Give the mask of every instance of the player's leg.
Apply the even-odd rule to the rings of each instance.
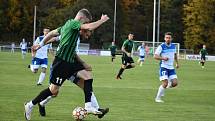
[[[111,62],[112,60],[112,63],[115,58],[115,53],[110,54],[112,55],[112,57]]]
[[[68,76],[69,79],[70,73],[70,68],[71,68],[70,64],[64,63],[65,62],[59,59],[55,59],[53,63],[53,67],[52,69],[51,76],[50,81],[51,79],[51,85],[47,88],[42,91],[32,100],[25,104],[25,116],[26,120],[30,120],[31,116],[31,113],[34,106],[40,102],[48,97],[53,95],[57,95],[60,87]]]
[[[96,114],[97,112],[98,118],[103,118],[103,116],[109,112],[109,108],[100,108],[96,97],[93,91],[91,93],[91,99],[90,97],[91,101],[91,105],[90,107],[90,103],[88,102],[89,103],[85,103],[85,108],[87,110],[88,110],[88,113],[92,113],[91,112],[92,111],[93,111],[92,114],[93,113]],[[82,75],[85,75],[81,72],[78,74],[77,75],[77,76],[81,76],[75,79],[74,80],[73,82],[77,85],[84,90],[85,94],[86,94],[85,89],[86,91],[86,86],[88,86],[84,83],[88,83],[86,82],[91,80],[84,80]],[[89,74],[90,76],[91,74],[91,72],[87,71]],[[94,108],[96,108],[94,109],[91,108],[91,107],[92,106]],[[85,97],[85,102],[86,102],[86,96]],[[78,80],[76,79],[81,78]],[[95,109],[96,109],[96,111],[95,113]],[[85,77],[88,78],[90,77]],[[91,110],[91,111],[90,112],[89,110]],[[81,77],[82,76],[82,79]]]
[[[173,69],[169,70],[169,80],[171,80],[171,87],[176,87],[178,84],[177,76],[175,70],[176,69]]]
[[[56,85],[51,84],[50,87],[43,90],[32,100],[27,103],[25,103],[24,108],[25,108],[25,112],[24,112],[26,120],[30,120],[31,119],[31,115],[33,107],[40,102],[50,96],[54,94],[58,94],[57,93],[59,89],[60,88]]]
[[[116,77],[116,79],[122,79],[121,76],[126,68],[127,62],[127,60],[125,56],[124,55],[121,57],[122,63],[121,67]]]
[[[164,92],[167,87],[168,83],[168,70],[164,68],[160,68],[160,81],[162,81],[162,84],[159,86],[157,94],[155,100],[155,102],[163,102],[165,101],[161,100],[162,95],[164,95]]]
[[[48,61],[46,57],[45,59],[40,59],[40,63],[42,68],[39,78],[39,81],[38,79],[37,85],[42,85],[42,83],[45,79],[47,66],[48,65]]]
[[[135,67],[135,65],[132,57],[128,57],[127,60],[127,64],[126,69],[130,69]]]
[[[33,73],[37,73],[38,71],[38,69],[40,65],[39,63],[40,63],[38,59],[39,58],[32,58],[32,61],[30,65],[28,65],[28,69],[29,67],[30,69]]]
[[[82,71],[78,71],[77,76],[84,80],[84,88],[83,88],[85,96],[85,109],[86,109],[88,113],[96,114],[100,114],[102,113],[92,106],[91,98],[93,90],[92,83],[93,83],[93,79],[91,74],[90,72],[85,70],[80,70]]]

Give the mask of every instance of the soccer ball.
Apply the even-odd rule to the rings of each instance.
[[[73,111],[73,116],[75,120],[76,118],[76,121],[80,121],[86,117],[87,116],[87,112],[84,108],[80,107],[76,107]]]

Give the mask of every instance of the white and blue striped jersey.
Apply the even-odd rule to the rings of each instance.
[[[144,56],[145,54],[145,47],[141,45],[141,46],[138,47],[139,54],[140,56]]]
[[[155,54],[160,55],[162,57],[167,57],[168,59],[167,61],[161,60],[160,64],[160,68],[161,67],[168,69],[174,69],[174,59],[176,51],[176,49],[175,45],[171,43],[172,44],[168,45],[165,43],[161,43],[163,44],[159,45],[155,52]]]
[[[21,49],[24,49],[22,50],[27,49],[27,43],[25,42],[21,42],[20,45]]]
[[[48,58],[48,49],[51,49],[52,47],[52,45],[50,44],[46,44],[48,45],[42,46],[38,51],[37,49],[35,57],[38,58],[42,59],[47,58]],[[37,38],[34,43],[34,44],[38,44],[43,40],[44,36],[41,36],[37,37]]]

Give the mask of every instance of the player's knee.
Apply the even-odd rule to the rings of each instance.
[[[59,91],[59,87],[56,85],[51,84],[49,88],[53,96],[57,96]]]
[[[177,82],[173,82],[172,85],[172,87],[175,87],[179,84]]]
[[[162,86],[164,87],[162,88],[167,88],[168,84],[168,81],[163,81]]]

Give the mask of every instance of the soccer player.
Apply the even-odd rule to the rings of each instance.
[[[11,53],[14,53],[15,43],[13,41],[11,44]]]
[[[53,95],[57,95],[61,86],[66,79],[77,73],[77,74],[80,78],[84,80],[85,108],[86,109],[88,113],[97,114],[102,114],[102,112],[93,107],[91,101],[91,97],[93,89],[92,85],[93,81],[93,79],[91,75],[88,71],[86,71],[84,66],[85,62],[79,58],[78,58],[75,50],[76,48],[77,41],[79,37],[79,30],[93,30],[97,28],[108,20],[110,19],[107,15],[102,15],[100,20],[90,23],[92,19],[92,17],[90,13],[87,9],[82,9],[75,15],[77,16],[73,19],[68,20],[64,25],[52,31],[41,41],[39,45],[35,46],[33,46],[32,50],[36,50],[43,46],[47,41],[53,37],[60,35],[61,35],[61,38],[52,67],[50,82],[51,82],[49,88],[45,89],[37,96],[32,100],[25,104],[25,116],[26,120],[30,120],[33,107],[40,102],[48,97]]]
[[[109,112],[109,108],[104,108],[106,109],[100,108],[100,107],[96,98],[95,94],[92,92],[91,98],[92,106],[98,110],[102,112],[102,114],[97,114],[98,118],[103,118],[104,115]],[[39,108],[39,112],[41,116],[45,116],[46,115],[45,106],[45,105],[54,97],[50,96],[48,97],[44,100],[39,103],[38,104]],[[71,80],[69,81],[75,84],[82,89],[84,89],[84,80],[79,78],[77,75],[73,75],[67,80]],[[80,33],[81,36],[87,39],[91,34],[91,32],[90,31],[84,32],[81,30]],[[49,43],[53,42],[58,41],[60,40],[60,36],[56,37],[54,37],[47,42],[46,44]],[[90,65],[86,64],[85,65],[85,70],[88,71],[92,71],[92,69]],[[78,47],[80,46],[78,46],[80,42],[80,39],[77,41],[76,52],[78,52]]]
[[[204,67],[204,66],[206,59],[206,55],[208,54],[206,49],[206,45],[203,45],[203,47],[200,51],[199,53],[201,57],[201,61],[200,62],[202,66],[203,69]]]
[[[114,42],[112,42],[112,46],[111,44],[110,49],[112,58],[111,56],[111,61],[112,63],[115,58],[116,51],[117,47],[116,47]]]
[[[128,36],[128,39],[125,40],[123,44],[121,49],[123,53],[122,56],[122,64],[120,69],[116,77],[116,79],[122,79],[121,76],[124,70],[127,69],[133,68],[135,67],[134,62],[131,56],[131,54],[133,47],[133,40],[134,36],[131,32]]]
[[[23,37],[21,44],[20,42],[20,46],[22,54],[22,58],[24,59],[27,51],[27,43],[26,43],[24,38]]]
[[[177,58],[176,49],[175,45],[171,43],[172,41],[172,34],[171,32],[167,32],[166,34],[165,32],[165,36],[164,38],[165,42],[158,46],[158,47],[155,52],[154,57],[156,60],[160,60],[160,71],[159,69],[160,77],[160,81],[162,81],[162,83],[159,88],[157,94],[156,99],[155,97],[155,102],[161,103],[164,102],[161,98],[163,95],[164,97],[164,92],[168,85],[168,81],[170,81],[170,87],[176,87],[178,83],[177,76],[174,67],[174,59],[176,63],[176,68],[179,68],[178,60]]]
[[[48,44],[44,46],[37,50],[36,53],[35,52],[32,58],[32,64],[30,64],[30,68],[33,73],[37,73],[40,66],[41,66],[42,69],[37,83],[38,87],[40,85],[42,85],[42,83],[45,79],[46,71],[48,63],[48,51],[49,49],[51,53],[52,52],[51,49],[52,49],[51,44]],[[35,40],[34,45],[36,45],[40,43],[43,39],[49,32],[50,30],[49,28],[45,28],[44,27],[43,32],[44,35],[37,37],[36,42]]]
[[[138,62],[140,65],[141,67],[145,59],[145,44],[146,43],[142,42],[142,45],[139,46],[137,50],[139,51],[139,57]]]

